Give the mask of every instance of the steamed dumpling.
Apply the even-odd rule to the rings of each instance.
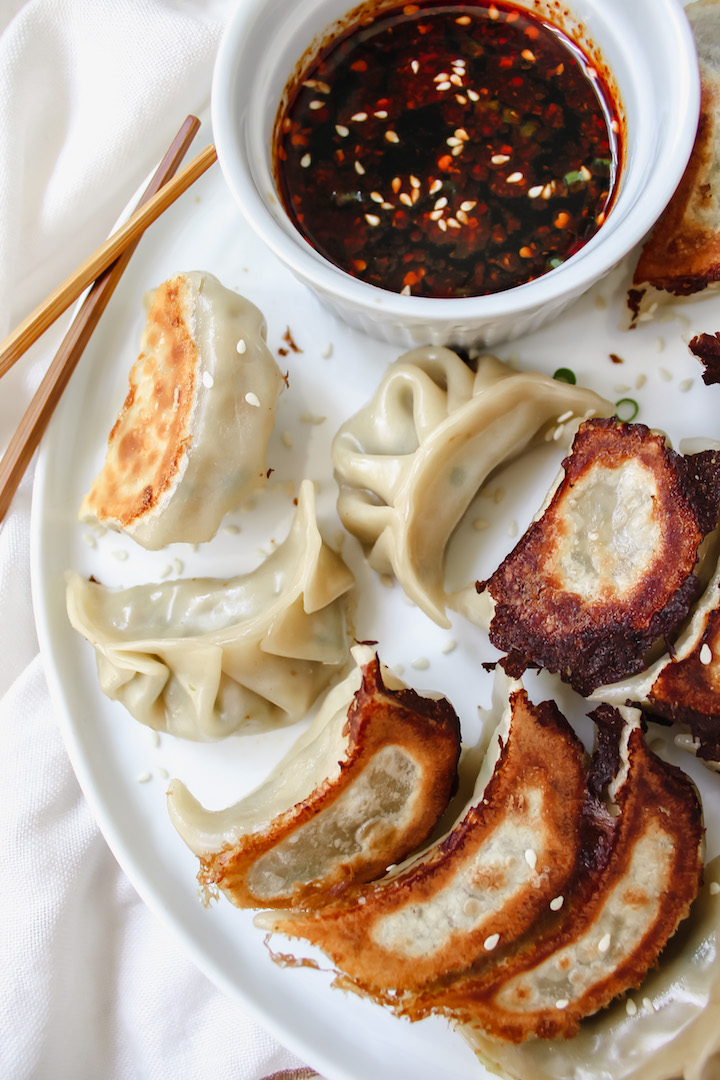
[[[444,581],[445,548],[453,532],[479,489],[494,469],[521,453],[548,424],[594,414],[609,415],[614,408],[593,392],[540,374],[515,372],[490,355],[480,359],[475,373],[457,354],[443,347],[422,347],[407,353],[389,368],[373,399],[339,429],[331,450],[339,488],[338,511],[343,524],[366,548],[370,565],[380,573],[394,573],[410,599],[440,626],[448,627]]]
[[[167,805],[175,827],[202,864],[198,878],[205,890],[219,888],[239,907],[284,907],[297,904],[320,904],[355,881],[367,881],[425,841],[455,790],[460,741],[459,721],[448,701],[433,695],[421,695],[408,688],[383,667],[369,645],[357,645],[352,651],[358,666],[328,694],[312,724],[259,787],[235,805],[218,811],[205,810],[178,779],[171,782]]]
[[[115,590],[71,573],[65,593],[70,624],[95,647],[100,687],[109,698],[120,701],[136,719],[154,729],[193,739],[217,739],[235,732],[249,733],[299,720],[347,660],[347,603],[355,579],[344,563],[324,542],[316,525],[313,482],[307,480],[301,485],[297,508],[288,536],[256,570],[232,579],[182,579]]]
[[[262,314],[252,303],[225,287],[210,273],[177,274],[154,290],[137,360],[129,373],[129,392],[109,437],[106,461],[81,504],[80,521],[100,523],[125,532],[143,547],[154,550],[174,542],[204,542],[213,538],[223,517],[266,482],[266,448],[274,425],[276,400],[285,382],[265,342],[266,326]]]

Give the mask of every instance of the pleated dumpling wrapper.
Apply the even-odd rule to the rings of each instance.
[[[115,590],[70,573],[65,595],[70,624],[95,647],[100,687],[109,698],[119,701],[139,721],[159,731],[197,740],[217,739],[235,733],[253,733],[299,720],[331,680],[342,673],[348,654],[348,607],[355,578],[340,557],[325,544],[316,523],[313,482],[306,480],[301,484],[297,508],[287,537],[253,572],[231,579],[181,579]]]
[[[339,488],[338,511],[344,526],[363,543],[371,566],[381,574],[394,574],[409,598],[440,626],[449,627],[444,586],[445,550],[451,535],[480,488],[493,470],[525,451],[535,437],[552,430],[560,447],[572,438],[571,418],[612,414],[614,407],[593,392],[537,373],[515,371],[490,355],[479,359],[476,372],[452,350],[432,346],[411,350],[389,367],[372,400],[341,426],[332,444],[332,458]]]
[[[264,913],[257,920],[264,928],[310,941],[329,955],[338,969],[351,978],[353,986],[382,1000],[399,1000],[442,977],[468,968],[478,956],[489,956],[498,945],[518,936],[562,893],[580,857],[580,828],[586,791],[583,747],[552,701],[533,706],[520,684],[502,680],[509,690],[471,799],[448,834],[374,883],[355,888],[317,912]]]
[[[137,359],[130,372],[128,394],[109,436],[106,460],[80,507],[80,521],[100,523],[124,532],[146,549],[155,550],[174,542],[198,543],[212,540],[225,514],[236,508],[267,481],[266,445],[274,426],[276,401],[285,381],[265,342],[266,327],[263,315],[251,302],[225,287],[209,272],[180,273],[161,284],[153,293]]]
[[[680,629],[700,591],[703,558],[709,558],[712,544],[702,542],[717,529],[720,494],[720,453],[711,450],[684,456],[673,451],[662,437],[640,424],[624,424],[614,419],[592,419],[582,424],[555,486],[538,516],[492,576],[476,586],[488,607],[490,641],[509,656],[503,663],[513,675],[534,664],[555,672],[586,697],[599,686],[643,669],[648,651],[665,637],[670,640]]]
[[[416,693],[381,665],[376,653],[366,644],[352,648],[357,667],[328,693],[312,723],[262,784],[233,807],[214,811],[205,809],[178,779],[171,782],[168,795],[169,813],[180,835],[200,860],[199,880],[206,893],[219,889],[239,907],[279,907],[321,904],[355,881],[364,881],[376,876],[426,840],[455,790],[460,743],[459,720],[446,698]]]

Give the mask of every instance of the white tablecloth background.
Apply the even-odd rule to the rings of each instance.
[[[4,1080],[147,1080],[171,1078],[254,1080],[273,1074],[299,1078],[315,1075],[228,1000],[191,964],[172,935],[143,904],[112,857],[83,799],[62,745],[45,682],[32,616],[29,559],[31,467],[0,530],[0,936],[0,1077]],[[0,0],[0,336],[4,336],[103,240],[123,207],[165,150],[187,114],[208,106],[212,65],[222,28],[235,0]],[[5,448],[62,337],[66,320],[47,333],[0,383],[0,452]],[[199,135],[191,154],[207,143]]]

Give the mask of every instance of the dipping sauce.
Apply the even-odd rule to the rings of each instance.
[[[352,275],[392,292],[437,297],[475,296],[503,291],[551,271],[584,245],[602,225],[613,199],[620,161],[618,114],[608,88],[579,47],[560,31],[519,8],[503,3],[454,3],[435,0],[385,10],[347,30],[325,47],[291,90],[275,124],[274,175],[285,209],[298,229],[318,252]]]

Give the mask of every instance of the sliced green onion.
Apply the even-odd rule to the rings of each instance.
[[[558,381],[567,383],[573,385],[577,382],[575,373],[570,368],[559,368],[553,373],[553,378]]]
[[[633,398],[623,398],[616,402],[616,417],[623,422],[629,422],[635,419],[639,412],[639,405]]]
[[[564,182],[568,185],[572,185],[580,182],[584,182],[584,178],[580,172],[576,170],[567,173],[564,177]]]

